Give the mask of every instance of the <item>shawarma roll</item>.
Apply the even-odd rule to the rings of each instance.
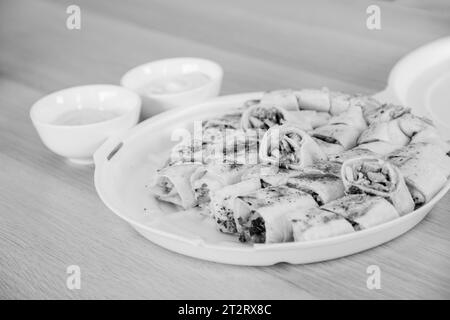
[[[322,149],[327,155],[339,153],[354,147],[361,132],[367,128],[367,124],[363,117],[361,107],[350,105],[347,110],[331,118],[327,125],[315,129],[312,133],[312,135],[316,140]]]
[[[234,216],[234,199],[238,196],[248,194],[262,188],[261,180],[258,178],[251,178],[232,185],[228,185],[211,193],[211,200],[209,206],[210,211],[215,221],[218,230],[224,233],[228,233],[233,234],[237,232]]]
[[[285,185],[287,181],[290,177],[293,177],[298,175],[301,174],[302,170],[295,170],[291,169],[279,168],[277,172],[270,172],[272,173],[266,172],[267,173],[261,175],[260,178],[264,186],[278,186]]]
[[[294,241],[298,242],[318,240],[355,232],[355,231],[351,223],[341,215],[319,208],[310,208],[310,209],[289,215],[292,223]]]
[[[347,110],[347,108],[351,105],[350,101],[354,96],[344,93],[331,91],[327,88],[320,89],[303,89],[295,92],[297,97],[300,110],[312,110],[320,112],[325,112],[334,115],[338,114]]]
[[[171,150],[169,158],[166,166],[181,164],[186,163],[203,163],[204,159],[208,157],[208,155],[212,149],[210,147],[213,145],[206,145],[201,142],[201,140],[186,139],[176,144]]]
[[[332,175],[339,178],[341,177],[341,164],[337,162],[328,160],[316,160],[312,165],[308,166],[305,167],[301,170],[304,175]]]
[[[362,109],[364,118],[365,118],[367,123],[369,123],[366,118],[365,116],[368,111],[370,114],[370,110],[375,110],[381,107],[383,105],[379,101],[374,98],[370,96],[360,95],[356,95],[350,100],[350,104],[353,106],[358,106]]]
[[[228,185],[234,184],[240,181],[242,175],[249,166],[221,163],[223,164],[209,164],[198,167],[191,176],[190,180],[196,202],[199,207],[204,208],[208,206],[211,198],[211,193]]]
[[[385,122],[377,122],[373,123],[364,131],[363,131],[358,139],[358,147],[368,149],[380,154],[386,154],[391,152],[406,145],[410,142],[410,138],[401,130],[399,119],[396,119]]]
[[[295,92],[301,110],[312,110],[329,113],[334,116],[342,113],[348,110],[352,106],[357,106],[366,109],[376,109],[381,105],[378,101],[368,96],[352,95],[336,91],[331,91],[326,88],[320,89],[303,89]]]
[[[411,138],[416,134],[426,129],[430,128],[434,128],[432,121],[426,118],[417,116],[410,113],[407,113],[397,118],[400,127],[404,134],[410,138]]]
[[[344,147],[341,144],[328,142],[324,140],[317,138],[313,136],[313,140],[318,144],[321,149],[328,157],[331,155],[338,154],[343,152],[346,151]],[[327,141],[335,141],[333,140],[327,139],[329,140]]]
[[[431,200],[436,193],[440,191],[445,184],[450,173],[450,158],[442,150],[439,146],[427,143],[413,143],[389,154],[387,158],[390,162],[397,166],[405,178],[405,180],[416,206],[421,205]]]
[[[414,202],[404,180],[403,176],[398,168],[394,167],[391,163],[375,157],[361,157],[350,159],[344,162],[341,169],[342,175],[342,179],[347,194],[358,194],[362,193],[372,195],[380,196],[387,199],[391,203],[392,203],[400,215],[406,214],[414,210]]]
[[[299,119],[301,119],[305,121],[310,124],[312,128],[316,128],[324,125],[327,124],[331,117],[330,113],[324,112],[320,112],[312,110],[302,110],[298,111],[292,111],[292,115]]]
[[[401,129],[404,133],[406,135],[411,138],[410,143],[430,143],[438,146],[446,153],[450,151],[450,146],[448,142],[443,139],[436,128],[431,120],[423,117],[419,117],[409,113],[408,113],[398,118]]]
[[[351,149],[356,146],[357,140],[361,132],[360,130],[354,127],[344,124],[332,124],[316,128],[311,132],[312,137],[322,140],[328,143],[340,145],[345,150]]]
[[[239,196],[234,199],[234,211],[236,224],[239,235],[239,240],[243,242],[264,243],[275,243],[293,241],[292,226],[289,217],[289,213],[317,206],[313,198],[308,194],[296,189],[280,186],[282,187],[268,187],[243,196]]]
[[[405,114],[410,113],[410,109],[400,105],[390,104],[381,104],[377,106],[373,105],[370,107],[363,108],[363,113],[366,120],[369,125],[378,122],[387,122],[398,118]]]
[[[340,180],[341,174],[341,165],[337,163],[324,160],[316,161],[311,165],[296,170],[280,168],[276,170],[265,168],[261,169],[261,175],[258,176],[265,185],[275,186],[286,185],[290,178],[320,179],[324,177],[323,181],[317,182],[318,184],[326,183],[327,178],[329,182],[336,183],[336,180]],[[256,175],[252,175],[251,178],[257,177]],[[326,199],[330,196],[323,196]],[[335,188],[332,185],[330,187]],[[248,173],[246,173],[247,177]]]
[[[332,125],[335,124],[344,124],[355,128],[361,131],[361,132],[367,128],[367,124],[363,116],[362,108],[358,106],[349,106],[347,110],[343,112],[338,115],[334,116],[329,120],[328,124]]]
[[[226,129],[240,129],[241,112],[237,111],[232,113],[228,113],[218,117],[206,120],[202,122],[202,126],[204,130],[212,128],[221,129],[219,130]]]
[[[330,92],[326,87],[321,89],[303,89],[295,92],[298,100],[299,109],[304,110],[312,110],[321,112],[325,112],[330,113],[331,103]]]
[[[226,164],[239,165],[237,164],[246,165],[255,165],[259,163],[258,152],[259,141],[256,135],[253,135],[254,132],[247,132],[243,135],[237,134],[226,135],[225,141],[219,141],[213,144],[208,144],[207,152],[202,161],[207,164]]]
[[[333,201],[321,207],[323,209],[340,215],[347,219],[353,226],[355,230],[360,230],[365,229],[390,221],[399,217],[399,214],[393,205],[383,197],[376,196],[372,196],[365,194],[360,194],[356,195],[348,195],[342,198]]]
[[[353,150],[361,150],[359,149],[368,150],[379,155],[386,155],[390,153],[403,147],[402,145],[398,145],[383,141],[373,141],[375,142],[370,142],[361,144],[356,146]]]
[[[262,105],[279,107],[285,110],[290,111],[294,111],[298,110],[298,101],[296,96],[293,90],[287,89],[280,90],[276,90],[264,92],[259,102]]]
[[[301,118],[297,111],[288,111],[281,107],[271,104],[263,104],[262,103],[251,106],[242,113],[241,122],[241,128],[246,131],[249,130],[267,130],[276,125],[282,125],[287,122],[295,123],[304,130],[311,130],[312,128],[310,124]]]
[[[306,175],[288,178],[286,182],[286,186],[300,190],[307,193],[311,195],[317,203],[320,206],[329,202],[336,199],[340,198],[344,196],[344,186],[341,179],[333,175],[329,174],[330,175]]]
[[[267,163],[290,169],[298,169],[311,164],[317,160],[325,160],[327,157],[317,144],[307,133],[296,126],[291,124],[284,124],[286,125],[272,127],[264,134],[259,147],[259,157],[262,163]]]
[[[346,160],[354,158],[367,156],[374,157],[378,157],[377,153],[374,152],[370,150],[362,148],[352,148],[354,149],[347,150],[341,153],[333,154],[334,155],[329,155],[329,161],[334,162],[340,163],[341,164],[345,162]]]
[[[421,131],[416,133],[411,139],[411,143],[427,143],[435,145],[441,148],[444,153],[449,153],[450,151],[450,144],[441,137],[438,131],[435,127],[431,127],[426,128]]]
[[[196,202],[190,181],[191,177],[195,170],[201,166],[201,164],[189,163],[174,165],[168,166],[157,171],[157,175],[155,183],[152,187],[151,190],[158,199],[178,205],[186,209],[194,207]]]
[[[243,180],[245,180],[257,178],[261,178],[265,176],[268,176],[277,175],[280,170],[279,166],[272,165],[268,164],[256,164],[258,165],[250,166],[248,167],[243,174],[241,178]]]

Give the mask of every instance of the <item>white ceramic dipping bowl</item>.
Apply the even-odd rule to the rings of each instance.
[[[218,64],[209,60],[197,58],[173,58],[155,61],[138,66],[127,72],[121,79],[121,85],[138,93],[141,97],[143,102],[142,115],[144,119],[159,113],[176,107],[187,106],[203,102],[218,95],[220,91],[223,75],[223,68]],[[152,80],[159,77],[167,77],[191,73],[194,72],[200,72],[206,75],[210,78],[204,85],[188,90],[175,93],[162,93],[154,94],[145,90],[145,86]]]
[[[122,87],[113,85],[88,85],[84,86],[74,87],[52,93],[40,99],[31,107],[30,114],[31,119],[44,145],[57,154],[79,164],[88,164],[93,163],[93,154],[106,139],[114,135],[123,133],[138,123],[141,107],[141,99],[136,93]],[[93,123],[72,125],[55,123],[61,116],[73,111],[92,112],[89,108],[94,109],[96,114],[107,111],[110,116],[112,111],[114,116],[102,121]]]

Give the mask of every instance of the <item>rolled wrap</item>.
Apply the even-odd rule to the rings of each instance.
[[[300,211],[290,215],[290,217],[292,224],[294,241],[298,242],[307,241],[318,240],[355,232],[354,228],[350,222],[342,216],[336,213],[324,210],[320,208],[311,208],[304,211]]]
[[[301,118],[301,116],[298,112],[292,111],[287,111],[283,108],[272,104],[264,104],[260,103],[249,107],[248,109],[243,112],[241,120],[241,128],[246,131],[251,129],[256,130],[267,130],[276,125],[282,125],[287,122],[296,123],[297,126],[305,130],[313,129],[310,124]]]
[[[347,150],[341,153],[335,154],[329,156],[329,161],[334,162],[340,163],[341,164],[345,162],[346,160],[359,157],[370,156],[377,157],[378,155],[374,152],[367,149],[361,148],[356,148],[348,150]],[[340,167],[339,169],[339,174],[340,172]]]
[[[335,144],[343,148],[340,148],[332,151],[329,153],[336,153],[336,151],[352,149],[356,144],[358,138],[361,132],[360,130],[354,127],[344,124],[333,124],[331,125],[327,125],[317,128],[311,133],[312,137],[325,141],[326,143]]]
[[[377,106],[372,104],[370,107],[363,108],[363,113],[366,120],[369,125],[378,122],[385,122],[393,120],[398,118],[405,114],[410,113],[410,109],[400,105],[390,104],[381,104]]]
[[[365,130],[367,128],[367,124],[363,116],[363,113],[361,107],[357,106],[349,106],[347,110],[343,112],[338,115],[334,116],[329,120],[329,124],[343,124],[354,127],[355,128],[361,131]]]
[[[358,140],[358,147],[368,149],[380,154],[387,154],[410,143],[410,138],[401,130],[399,119],[395,119],[385,122],[376,122],[370,125],[366,130],[362,132]]]
[[[251,168],[243,174],[242,179],[260,178],[265,185],[278,186],[287,184],[290,178],[305,178],[314,179],[323,177],[325,178],[329,177],[332,180],[340,180],[341,174],[341,165],[337,163],[324,160],[316,161],[311,165],[307,166],[297,170],[280,168],[275,166],[262,166]]]
[[[349,106],[347,110],[338,115],[332,117],[327,125],[317,128],[312,132],[312,136],[317,139],[323,141],[320,145],[328,155],[329,154],[339,153],[343,151],[354,147],[359,136],[362,131],[368,127],[363,117],[361,107],[357,106]],[[337,147],[332,148],[333,144]]]
[[[313,198],[308,194],[298,190],[282,186],[283,187],[268,187],[246,195],[235,198],[234,203],[234,211],[237,228],[240,235],[239,240],[243,242],[266,243],[275,243],[293,241],[292,226],[288,215],[292,212],[318,206]]]
[[[292,111],[292,115],[296,118],[301,119],[305,121],[310,124],[312,128],[316,128],[324,125],[327,124],[331,117],[329,113],[310,110],[302,110],[298,111]]]
[[[281,90],[276,90],[264,92],[263,96],[261,98],[259,103],[262,105],[280,107],[288,111],[293,111],[298,110],[298,101],[296,96],[293,90],[287,89]]]
[[[247,194],[256,191],[262,187],[261,182],[259,178],[252,178],[235,184],[226,186],[221,189],[213,191],[211,197],[211,201],[209,207],[218,229],[221,232],[233,234],[237,232],[236,224],[234,218],[234,199],[238,196]]]
[[[399,214],[393,205],[383,197],[373,196],[365,194],[361,194],[357,195],[349,195],[331,202],[321,207],[322,209],[341,215],[350,222],[356,230],[366,229],[389,221],[398,218]]]
[[[326,175],[306,175],[294,177],[287,178],[286,186],[300,190],[307,193],[311,195],[317,203],[320,206],[329,202],[336,199],[340,198],[344,196],[344,186],[341,179],[335,176],[330,174]]]
[[[178,205],[186,209],[194,207],[196,202],[190,181],[191,177],[195,170],[201,166],[200,164],[187,163],[187,164],[172,165],[158,170],[155,183],[152,187],[151,190],[158,199]]]
[[[397,166],[405,178],[406,183],[416,205],[417,206],[421,205],[431,200],[436,193],[440,191],[445,184],[450,173],[450,158],[444,153],[440,147],[433,144],[425,143],[413,143],[389,154],[387,158],[390,162]]]
[[[448,142],[443,139],[436,128],[433,124],[431,120],[423,117],[419,117],[411,114],[405,114],[399,118],[400,126],[402,130],[407,136],[411,138],[411,143],[430,143],[438,146],[446,153],[450,151],[450,146]]]
[[[286,125],[272,127],[265,133],[260,143],[259,156],[262,163],[267,163],[290,169],[299,169],[305,166],[313,164],[314,161],[319,160],[324,160],[327,158],[325,154],[318,145],[306,132],[295,126],[290,124],[284,124]]]
[[[388,162],[375,157],[361,157],[348,160],[344,162],[341,169],[343,182],[345,187],[346,193],[351,194],[358,194],[362,193],[370,195],[380,196],[386,199],[394,205],[400,215],[406,214],[414,210],[414,202],[407,187],[402,174],[399,169]]]
[[[376,109],[381,105],[378,101],[370,97],[365,96],[345,94],[345,93],[335,91],[331,91],[326,88],[319,89],[303,89],[295,92],[299,103],[299,108],[302,110],[313,110],[323,112],[327,112],[334,116],[346,111],[352,106],[358,106],[367,109]]]
[[[244,165],[224,164],[211,164],[198,167],[191,176],[190,180],[196,202],[199,207],[204,208],[208,206],[210,202],[212,192],[228,185],[234,184],[240,181],[242,175],[249,166]]]

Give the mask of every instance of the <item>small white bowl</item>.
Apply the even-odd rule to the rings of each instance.
[[[138,123],[141,107],[141,99],[136,93],[122,87],[113,85],[87,85],[85,86],[73,87],[52,93],[38,100],[31,108],[30,117],[43,143],[52,151],[59,155],[67,158],[73,162],[81,164],[93,164],[93,154],[106,139],[114,135],[123,133]],[[75,110],[87,113],[89,109],[94,109],[96,113],[108,111],[110,118],[99,122],[78,125],[66,124],[60,124],[56,122],[63,115]]]
[[[143,118],[147,118],[158,113],[174,108],[196,104],[217,96],[220,91],[223,75],[223,70],[221,66],[213,61],[197,58],[173,58],[155,61],[138,66],[127,72],[121,79],[121,85],[136,92],[141,96],[143,103],[142,114]],[[144,90],[149,81],[158,77],[164,77],[189,73],[198,71],[205,74],[211,79],[205,84],[193,89],[176,93],[154,94],[148,92]]]

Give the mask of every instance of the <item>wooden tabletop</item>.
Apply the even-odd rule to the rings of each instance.
[[[450,33],[450,5],[447,0],[425,1],[418,0],[382,1],[265,1],[217,0],[183,1],[179,0],[99,1],[75,0],[81,9],[81,30],[70,30],[66,28],[67,7],[75,1],[48,0],[30,1],[2,0],[0,4],[0,218],[0,298],[149,298],[154,299],[177,298],[207,299],[312,298],[450,298],[450,194],[446,195],[418,227],[393,241],[362,253],[332,261],[307,265],[281,264],[269,267],[238,267],[202,261],[173,253],[149,242],[106,208],[96,194],[93,182],[94,168],[71,165],[45,148],[31,124],[28,113],[32,103],[45,94],[70,86],[93,83],[118,83],[122,74],[132,67],[145,62],[166,57],[185,56],[205,57],[220,62],[225,71],[222,94],[282,88],[323,87],[351,92],[376,93],[384,88],[389,71],[398,59],[416,47]],[[366,8],[372,4],[381,7],[381,30],[368,30]],[[81,289],[72,291],[67,286],[67,267],[75,264],[81,269]],[[381,269],[381,290],[369,290],[366,284],[370,264]]]

